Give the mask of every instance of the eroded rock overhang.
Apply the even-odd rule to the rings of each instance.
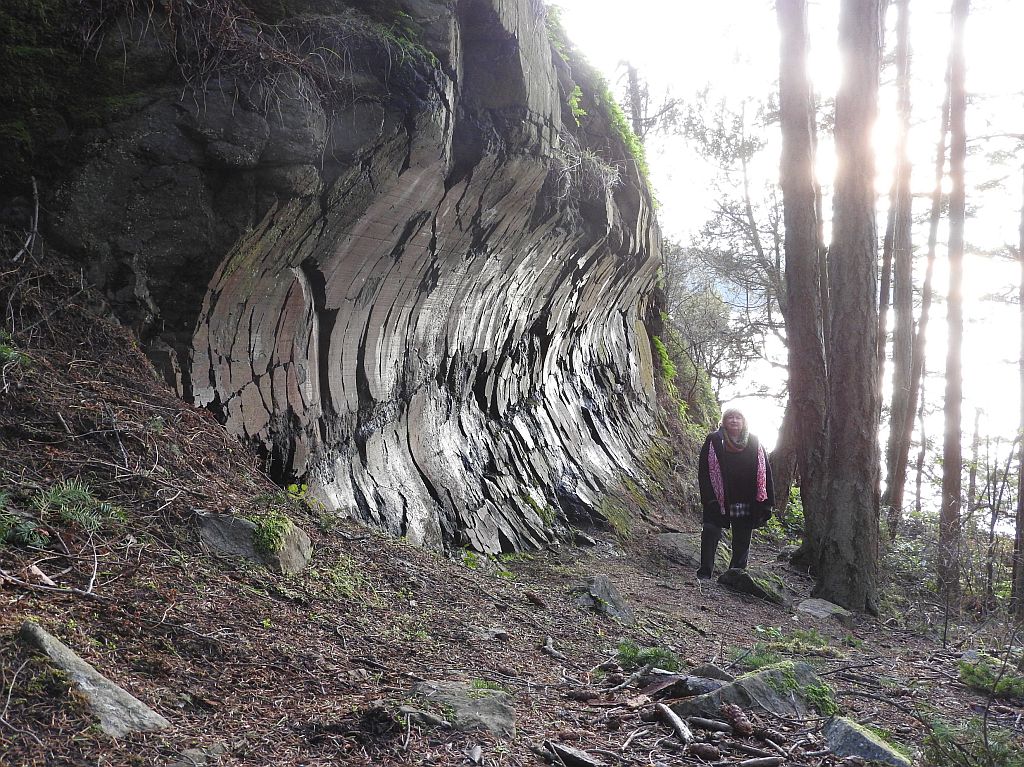
[[[352,98],[342,111],[312,100],[300,76],[279,86],[274,109],[264,114],[237,101],[237,86],[208,90],[202,103],[149,105],[120,139],[131,147],[107,184],[144,188],[155,156],[172,152],[178,199],[171,216],[185,232],[190,220],[211,232],[203,245],[184,236],[162,256],[152,248],[174,236],[157,231],[148,242],[150,256],[133,256],[129,290],[156,315],[189,303],[150,337],[154,357],[179,358],[182,395],[217,412],[231,432],[264,448],[278,479],[304,481],[323,503],[425,546],[466,545],[488,553],[547,543],[556,512],[572,520],[598,515],[605,493],[624,475],[638,476],[655,426],[652,363],[644,323],[658,264],[658,235],[648,192],[614,130],[591,119],[580,128],[567,104],[574,77],[549,43],[541,6],[532,0],[462,0],[456,5],[418,0],[404,4],[421,24],[434,59],[400,87],[388,77],[410,67],[392,49],[382,52],[393,62],[362,68],[353,55]],[[594,148],[620,170],[617,184],[580,182],[577,163]],[[72,204],[67,226],[95,230],[85,198]],[[155,149],[145,129],[158,123],[165,134]],[[94,166],[76,179],[80,188],[105,170]],[[158,110],[174,111],[171,128]]]

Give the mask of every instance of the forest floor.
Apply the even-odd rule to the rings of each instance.
[[[22,357],[5,366],[0,399],[0,486],[9,509],[32,508],[32,499],[61,479],[84,477],[95,494],[124,512],[105,516],[93,530],[48,519],[33,546],[0,545],[0,760],[3,765],[324,765],[524,765],[541,764],[545,741],[586,750],[595,764],[705,764],[679,747],[669,727],[653,718],[654,695],[639,695],[643,681],[621,687],[622,642],[668,649],[688,668],[709,661],[736,674],[770,657],[807,660],[832,687],[841,711],[863,725],[884,730],[913,754],[921,748],[929,716],[960,726],[976,720],[1024,736],[1022,701],[988,699],[960,684],[956,662],[961,652],[994,640],[984,627],[956,626],[956,643],[943,645],[926,625],[860,616],[848,627],[728,591],[658,554],[653,536],[667,530],[697,532],[699,519],[672,513],[635,525],[629,537],[593,530],[594,545],[563,545],[496,561],[472,555],[453,560],[289,500],[257,470],[258,462],[203,411],[185,405],[158,379],[126,330],[100,320],[87,307],[54,311],[24,303],[38,289],[76,306],[77,286],[36,282],[21,286]],[[269,501],[287,503],[315,544],[311,567],[296,576],[282,576],[202,551],[195,526],[196,509],[239,513]],[[101,733],[79,693],[16,636],[26,619],[35,620],[107,676],[165,716],[172,726],[160,732],[112,739]],[[505,690],[516,712],[514,737],[419,723],[408,708],[430,709],[413,691],[419,681],[464,681],[483,695]],[[799,720],[750,715],[779,741],[732,735],[721,741],[723,764],[736,764],[759,753],[784,754],[785,765],[853,765],[826,752],[820,732],[825,718]],[[572,589],[594,574],[607,574],[637,616],[630,627],[575,604]],[[777,560],[774,546],[755,542],[752,565],[780,575],[798,599],[809,595],[812,581]]]

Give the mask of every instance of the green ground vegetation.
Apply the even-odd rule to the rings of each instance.
[[[55,482],[49,487],[36,491],[30,498],[30,505],[42,521],[55,519],[64,524],[91,532],[97,531],[107,524],[124,522],[126,518],[125,511],[116,505],[100,500],[87,482],[79,478],[70,478]]]
[[[952,721],[932,715],[925,717],[931,728],[924,739],[923,748],[924,763],[932,767],[1024,767],[1024,751],[1011,731],[988,724],[979,717],[964,718]]]
[[[632,671],[648,665],[670,671],[678,671],[681,665],[678,656],[672,651],[667,648],[659,646],[642,646],[630,640],[625,640],[618,645],[616,652],[619,664],[627,671]]]
[[[1020,666],[1024,666],[1019,661],[1015,663],[1013,659],[1001,659],[986,653],[979,653],[976,660],[962,660],[958,662],[959,679],[966,685],[981,692],[999,697],[1024,698],[1024,675],[1022,675]]]

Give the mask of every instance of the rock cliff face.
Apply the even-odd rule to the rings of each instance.
[[[607,95],[582,66],[565,61],[549,40],[543,8],[536,0],[397,1],[388,5],[393,21],[334,2],[319,3],[320,17],[293,13],[305,3],[248,3],[256,11],[231,18],[236,51],[217,38],[208,49],[180,34],[188,19],[127,13],[107,25],[102,57],[126,59],[130,93],[117,117],[86,137],[88,148],[53,204],[56,235],[63,248],[84,258],[121,317],[136,326],[152,357],[183,397],[213,410],[233,434],[262,446],[277,479],[304,481],[323,503],[426,546],[467,545],[486,553],[537,546],[549,540],[555,515],[574,520],[599,516],[603,497],[624,476],[639,476],[654,427],[652,360],[644,322],[657,269],[657,232],[646,186],[614,125]],[[206,3],[210,15],[231,3]],[[275,66],[253,72],[259,60]]]

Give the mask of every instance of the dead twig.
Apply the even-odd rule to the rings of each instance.
[[[680,741],[684,744],[689,744],[695,739],[692,731],[686,723],[666,705],[662,703],[656,703],[655,709],[661,717],[675,732]]]
[[[18,578],[5,571],[0,568],[0,582],[6,582],[18,587],[33,591],[71,595],[110,604],[111,600],[96,593],[71,587],[51,587],[37,584],[33,584]]]

